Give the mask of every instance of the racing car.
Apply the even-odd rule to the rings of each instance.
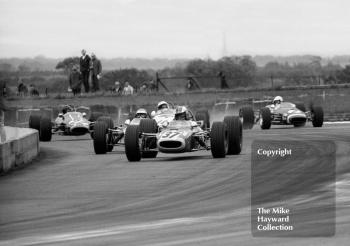
[[[29,128],[35,129],[39,131],[39,137],[40,141],[51,141],[52,137],[52,134],[69,135],[74,135],[76,136],[91,133],[93,124],[94,123],[86,119],[87,113],[90,109],[87,107],[79,106],[81,107],[76,108],[70,105],[65,105],[61,113],[60,112],[54,122],[51,122],[51,119],[44,117],[40,115],[30,115],[29,120]]]
[[[164,153],[180,153],[197,151],[202,150],[211,150],[213,158],[223,158],[227,155],[240,153],[242,148],[242,124],[238,116],[226,116],[223,122],[213,122],[211,129],[203,129],[203,120],[197,122],[191,111],[182,106],[177,108],[174,119],[165,126],[164,123],[163,128],[159,128],[155,119],[141,119],[140,125],[130,125],[126,128],[125,137],[125,151],[127,158],[130,162],[140,161],[143,158],[155,158],[159,152]]]
[[[126,127],[129,125],[138,125],[141,119],[146,118],[150,118],[150,116],[145,109],[141,108],[136,111],[136,114],[129,119],[126,120],[124,125],[114,126],[114,123],[111,117],[105,116],[99,117],[94,125],[93,140],[93,144],[94,150],[96,154],[105,154],[112,151],[115,145],[121,144],[125,134]]]
[[[273,99],[273,103],[266,106],[260,109],[258,116],[256,120],[260,125],[261,129],[270,129],[272,125],[292,125],[295,127],[300,127],[305,125],[307,121],[311,121],[314,127],[322,127],[324,119],[324,115],[322,107],[318,106],[313,106],[310,111],[307,111],[304,105],[300,103],[296,104],[289,102],[284,102],[282,97],[278,96]]]

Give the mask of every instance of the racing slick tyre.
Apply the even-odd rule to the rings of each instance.
[[[295,105],[297,109],[302,110],[300,111],[306,112],[306,109],[304,104],[302,103],[296,103]]]
[[[139,128],[140,132],[149,133],[157,133],[158,129],[158,127],[156,121],[153,119],[142,119],[140,122],[140,126]],[[154,158],[157,156],[158,152],[156,151],[143,151],[142,154],[142,158]],[[150,139],[147,139],[145,143],[149,148],[156,148],[156,139],[154,138]]]
[[[127,158],[130,162],[134,162],[142,160],[141,159],[141,155],[139,143],[139,137],[140,133],[139,126],[137,125],[129,125],[126,129],[124,140],[125,144],[125,153],[127,157]]]
[[[269,108],[261,108],[260,113],[260,123],[261,129],[270,129],[271,125],[271,113]]]
[[[39,131],[40,131],[40,125],[41,115],[30,115],[29,120],[29,128],[35,129]]]
[[[313,106],[312,110],[311,111],[312,123],[314,127],[322,127],[324,119],[324,113],[322,107],[318,106]]]
[[[107,116],[102,116],[97,119],[97,122],[105,122],[107,126],[107,129],[113,129],[114,127],[114,123],[111,117]],[[106,139],[107,145],[107,152],[111,152],[113,149],[114,145],[112,141],[113,141],[112,135],[110,134],[107,135],[107,141]]]
[[[93,142],[94,150],[96,154],[106,154],[107,150],[107,126],[105,122],[101,121],[97,121],[95,124],[94,129],[94,133]]]
[[[252,107],[244,107],[240,109],[239,114],[240,117],[243,118],[243,129],[252,129],[254,125],[255,119],[255,117],[254,112]]]
[[[236,155],[240,153],[242,149],[242,124],[238,116],[225,116],[224,121],[226,125],[227,132],[228,136],[228,148],[227,155]]]
[[[211,150],[213,158],[223,158],[225,157],[228,150],[228,145],[227,132],[226,127],[224,122],[214,122],[212,125],[210,136],[211,137],[210,141],[211,145]]]
[[[195,117],[197,121],[203,121],[204,125],[203,123],[203,129],[210,128],[210,119],[209,112],[206,110],[201,110],[197,112],[196,111]]]
[[[40,121],[39,139],[41,141],[47,142],[51,141],[52,137],[52,124],[50,119],[48,118],[41,118]]]

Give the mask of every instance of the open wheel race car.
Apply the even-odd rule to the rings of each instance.
[[[39,115],[30,115],[29,120],[29,128],[35,129],[39,131],[39,137],[40,141],[51,141],[52,137],[52,134],[66,135],[70,135],[77,136],[86,134],[92,132],[93,124],[93,118],[98,115],[93,116],[91,113],[90,120],[86,119],[87,114],[91,110],[87,107],[80,106],[76,108],[69,105],[65,105],[62,111],[55,120],[53,123],[50,118]]]
[[[195,121],[194,117],[190,120],[172,120],[164,129],[159,129],[157,122],[153,119],[142,119],[139,125],[130,125],[126,128],[125,139],[125,152],[128,160],[132,162],[141,160],[141,158],[155,158],[159,152],[164,153],[180,153],[197,151],[202,150],[211,150],[213,158],[223,158],[227,155],[240,153],[242,148],[242,124],[238,116],[226,116],[223,122],[213,122],[211,129],[202,129],[204,121]]]
[[[259,122],[261,129],[270,129],[272,125],[292,125],[295,127],[300,127],[305,126],[306,122],[311,121],[314,127],[322,127],[324,119],[324,115],[322,107],[318,106],[312,106],[310,110],[307,112],[305,105],[301,103],[280,102],[279,104],[270,104],[256,112],[255,113],[251,107],[245,107],[240,110],[240,116],[246,128],[251,129],[255,122]]]

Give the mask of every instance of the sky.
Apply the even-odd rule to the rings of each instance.
[[[99,57],[107,58],[120,57],[147,58],[219,58],[224,55],[283,55],[312,54],[324,56],[345,55],[350,54],[350,1],[344,0],[0,0],[0,57],[33,57],[39,55],[55,58],[80,55],[80,50],[84,48],[89,53],[93,52]]]

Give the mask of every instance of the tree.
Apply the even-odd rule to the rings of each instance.
[[[79,57],[69,57],[67,58],[66,58],[62,61],[58,62],[58,63],[55,68],[58,69],[63,69],[64,71],[69,72],[72,68],[75,65],[79,65],[80,59]]]

